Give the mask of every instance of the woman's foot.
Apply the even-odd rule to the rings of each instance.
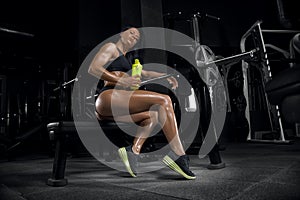
[[[126,147],[123,147],[118,150],[119,155],[123,162],[125,166],[127,171],[129,172],[132,177],[136,177],[137,175],[138,159],[138,155],[133,153],[131,144],[130,146]]]
[[[190,171],[189,166],[189,157],[186,155],[178,156],[173,153],[173,152],[168,155],[167,155],[163,158],[163,162],[171,169],[178,173],[187,179],[192,180],[196,178],[196,177],[192,171]]]

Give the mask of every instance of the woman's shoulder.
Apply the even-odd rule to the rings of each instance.
[[[102,46],[99,51],[101,54],[101,52],[105,53],[104,52],[114,55],[113,57],[117,57],[118,55],[118,51],[117,47],[115,43],[110,42],[108,43],[107,43]]]
[[[105,44],[101,47],[109,50],[117,50],[117,48],[116,44],[112,42],[109,42]]]

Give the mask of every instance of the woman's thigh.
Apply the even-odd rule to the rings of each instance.
[[[142,90],[131,91],[121,90],[107,90],[100,94],[96,102],[96,109],[98,113],[104,116],[115,116],[132,114],[147,111],[156,105],[162,105],[169,97],[166,95],[154,92]]]

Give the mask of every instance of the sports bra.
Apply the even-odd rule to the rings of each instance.
[[[119,54],[119,56],[114,60],[107,64],[108,65],[106,69],[107,70],[110,72],[115,71],[121,71],[127,73],[131,70],[131,64],[128,60],[118,48],[117,47]]]

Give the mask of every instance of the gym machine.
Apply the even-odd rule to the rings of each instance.
[[[282,120],[280,110],[278,105],[271,105],[267,96],[265,87],[266,83],[272,79],[272,75],[269,58],[267,53],[266,48],[271,48],[281,53],[285,56],[287,56],[287,52],[271,44],[265,44],[263,36],[263,32],[284,33],[291,33],[291,31],[285,30],[263,30],[261,27],[262,21],[256,21],[245,33],[242,37],[240,43],[240,47],[242,52],[246,52],[246,48],[249,46],[255,46],[259,50],[257,53],[258,58],[254,61],[242,61],[242,66],[244,81],[244,87],[243,89],[247,104],[246,111],[246,117],[249,123],[249,131],[247,139],[250,142],[282,143],[289,144],[291,141],[285,139]],[[258,95],[257,99],[260,98],[260,104],[265,105],[267,110],[268,121],[270,126],[270,131],[255,131],[253,125],[254,117],[250,114],[256,111],[255,103],[256,99],[255,92],[251,86],[253,86],[253,81],[251,75],[251,70],[255,69],[259,71],[262,93],[262,95]],[[264,134],[271,134],[276,136],[270,139],[265,139],[261,136]],[[279,131],[279,139],[277,136]]]

